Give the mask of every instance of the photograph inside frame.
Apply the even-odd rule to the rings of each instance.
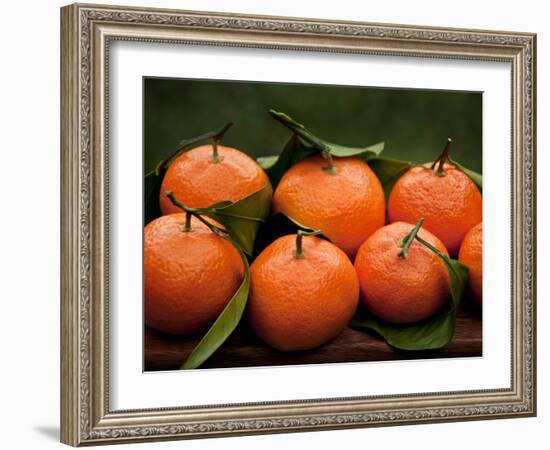
[[[144,77],[143,82],[143,170],[143,253],[144,371],[340,363],[482,356],[482,93],[476,92]]]

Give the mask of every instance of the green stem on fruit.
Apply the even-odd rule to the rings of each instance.
[[[186,224],[182,227],[182,231],[191,231],[191,216],[193,216],[203,223],[214,233],[220,236],[225,238],[229,234],[227,230],[223,228],[217,227],[206,220],[201,216],[209,210],[205,208],[193,208],[189,207],[181,202],[175,198],[174,194],[170,191],[166,191],[165,194],[171,201],[174,205],[182,209],[187,213],[186,218]]]
[[[213,152],[212,156],[209,160],[209,162],[214,163],[218,163],[222,161],[223,159],[223,157],[219,156],[218,147],[219,141],[216,139],[214,139],[212,144],[213,146]]]
[[[435,176],[444,176],[444,164],[450,161],[450,155],[449,155],[452,139],[448,138],[444,149],[440,155],[432,164],[430,168]]]
[[[327,160],[327,167],[322,168],[327,174],[336,174],[337,170],[334,164],[332,155],[330,152],[330,146],[322,140],[312,134],[301,124],[295,121],[287,115],[276,111],[270,108],[269,112],[273,118],[288,128],[293,132],[295,137],[298,137],[316,150],[320,152],[323,158]]]
[[[423,244],[425,246],[437,255],[444,258],[448,256],[445,255],[438,249],[434,246],[430,244],[430,243],[423,239],[418,236],[416,236],[416,240]]]
[[[186,212],[186,219],[185,224],[182,228],[183,233],[184,232],[188,232],[192,231],[191,223],[192,215],[190,212]]]
[[[336,174],[337,172],[336,168],[334,164],[333,158],[330,152],[331,151],[324,151],[323,153],[322,151],[322,155],[327,161],[327,167],[323,168],[324,171],[329,174]]]
[[[180,142],[179,148],[168,157],[160,162],[155,169],[155,174],[158,176],[165,170],[183,153],[199,145],[206,144],[212,141],[220,142],[228,130],[232,127],[233,123],[228,123],[222,129],[215,131],[206,133],[190,139],[185,139]]]
[[[402,248],[398,254],[402,259],[406,259],[408,255],[409,248],[417,236],[417,232],[418,233],[423,223],[424,219],[420,218],[418,222],[410,232],[397,243]]]
[[[295,253],[294,255],[296,259],[302,259],[306,256],[304,256],[302,241],[303,236],[313,236],[323,234],[319,230],[308,232],[309,231],[299,230],[297,231],[296,240],[296,246]]]

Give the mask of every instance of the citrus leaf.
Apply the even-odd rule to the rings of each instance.
[[[435,253],[442,259],[449,273],[450,285],[450,299],[444,310],[432,317],[422,321],[411,324],[392,324],[372,316],[363,318],[356,314],[350,323],[350,327],[372,330],[382,337],[388,344],[397,349],[412,351],[437,349],[445,346],[450,342],[454,334],[456,318],[456,312],[463,294],[468,278],[468,268],[459,262],[448,257],[416,235],[416,239]]]
[[[223,201],[204,209],[201,214],[209,217],[215,220],[225,228],[235,243],[239,247],[248,255],[252,255],[254,248],[254,244],[258,230],[269,214],[271,205],[272,189],[270,185],[266,184],[263,188],[236,202]]]
[[[316,153],[316,150],[303,141],[294,133],[291,138],[288,140],[279,156],[274,156],[259,158],[257,160],[261,167],[263,167],[267,174],[274,188],[276,187],[284,174],[291,166]]]
[[[164,174],[164,169],[159,175],[153,170],[144,177],[144,225],[148,224],[152,220],[160,216],[160,211],[159,198],[162,181]]]
[[[305,128],[305,126],[299,123],[294,120],[289,116],[287,114],[270,109],[269,112],[272,117],[283,125],[289,129],[295,134],[304,140],[309,145],[316,148],[321,151],[330,151],[326,143],[326,142],[314,135]]]
[[[464,293],[469,276],[469,269],[458,261],[444,256],[442,258],[446,265],[450,276],[451,288],[451,293],[453,301],[455,308],[457,308]]]
[[[194,369],[199,367],[220,347],[236,328],[242,317],[247,302],[250,286],[250,276],[249,265],[246,257],[236,245],[244,265],[244,275],[242,283],[229,302],[214,323],[193,350],[180,369]]]
[[[269,112],[272,116],[274,118],[293,132],[309,144],[321,151],[326,151],[330,152],[332,156],[341,157],[356,156],[365,154],[369,154],[373,157],[379,155],[384,148],[384,142],[381,142],[368,147],[361,148],[344,146],[332,143],[318,137],[306,129],[304,125],[297,122],[285,113],[275,111],[271,109]]]
[[[310,232],[319,231],[303,225],[281,212],[279,212],[267,218],[264,224],[262,224],[258,233],[254,250],[254,256],[256,256],[271,243],[280,237],[291,234],[296,234],[298,230]],[[319,237],[327,239],[326,236],[319,235]]]
[[[343,157],[358,156],[367,161],[380,155],[384,149],[386,143],[381,142],[362,148],[347,147],[327,142],[328,147],[329,146],[331,155],[338,157]]]
[[[258,157],[257,160],[258,164],[265,170],[270,169],[277,161],[279,157],[274,155],[272,156]]]
[[[408,162],[387,158],[375,157],[367,161],[370,167],[374,171],[381,183],[387,200],[388,199],[392,189],[399,178],[410,168],[414,166],[414,164]]]
[[[408,324],[402,325],[385,322],[373,316],[362,318],[355,316],[349,324],[352,328],[359,328],[372,330],[382,337],[388,344],[395,348],[402,350],[414,351],[436,349],[443,347],[449,343],[454,333],[454,328],[455,318],[453,313],[446,311],[436,317],[412,324]]]
[[[482,175],[465,167],[459,163],[454,160],[450,159],[450,163],[454,165],[472,180],[481,192],[482,190]]]
[[[459,304],[465,289],[469,274],[469,269],[458,261],[450,258],[428,242],[421,238],[417,234],[416,239],[418,241],[440,257],[447,268],[450,279],[451,298],[455,311]]]
[[[233,204],[233,202],[229,200],[224,200],[210,206],[209,208],[222,208]]]
[[[274,187],[276,187],[282,176],[291,166],[311,155],[320,152],[330,153],[333,157],[345,157],[356,156],[360,157],[366,161],[379,155],[384,150],[384,142],[380,142],[376,144],[366,147],[350,147],[329,142],[316,136],[299,123],[286,114],[272,110],[268,110],[271,116],[294,133],[284,148],[279,157],[271,156],[259,158],[258,162],[266,171]]]

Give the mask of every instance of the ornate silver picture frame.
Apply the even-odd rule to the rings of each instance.
[[[61,401],[61,441],[74,446],[157,440],[320,430],[375,426],[532,416],[536,414],[536,210],[536,113],[535,109],[536,67],[536,35],[528,33],[439,28],[245,15],[76,4],[61,8]],[[510,362],[511,384],[509,388],[380,396],[262,402],[200,406],[117,411],[110,407],[109,369],[108,238],[109,185],[108,160],[109,115],[108,106],[109,47],[116,40],[293,50],[377,55],[506,62],[511,64],[511,126],[512,184],[501,187],[512,192],[511,231],[512,241],[511,358]]]

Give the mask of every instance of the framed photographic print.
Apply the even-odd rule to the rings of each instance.
[[[78,445],[529,416],[536,414],[535,345],[535,143],[536,35],[528,33],[455,29],[76,4],[61,9],[62,65],[62,221],[61,440],[69,445]]]

